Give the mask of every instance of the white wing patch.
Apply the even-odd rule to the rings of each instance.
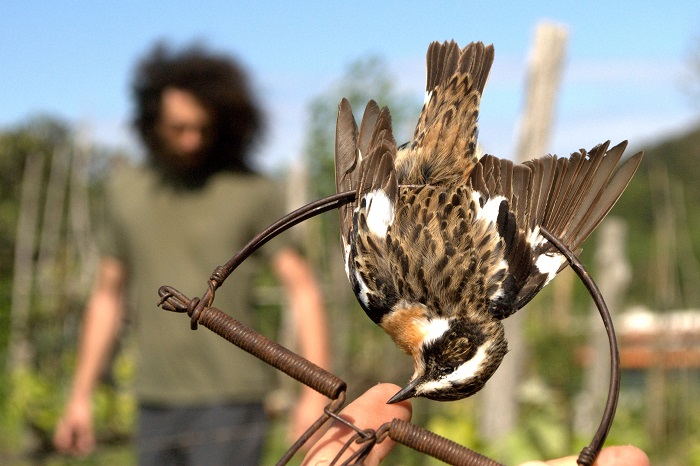
[[[498,287],[495,292],[490,295],[489,298],[490,301],[494,301],[500,298],[504,295],[504,291],[503,287]],[[501,262],[501,268],[506,268],[507,270],[507,263],[504,259]]]
[[[535,264],[539,272],[547,275],[546,284],[553,279],[564,262],[566,260],[564,256],[558,253],[545,253],[537,256]],[[540,226],[536,226],[530,234],[528,239],[529,239],[530,246],[533,250],[547,242],[546,238],[540,234]]]
[[[531,232],[528,239],[530,245],[533,249],[545,243],[546,239],[540,233],[540,227],[536,226]]]
[[[384,191],[379,189],[366,193],[365,197],[367,214],[367,225],[371,233],[381,238],[385,237],[389,226],[393,223],[394,217],[394,206]]]
[[[498,219],[501,203],[506,200],[504,196],[496,196],[487,200],[482,207],[481,202],[483,199],[482,194],[477,191],[473,191],[471,194],[471,198],[476,207],[475,215],[475,220],[486,225],[495,225]],[[495,293],[488,297],[490,300],[494,300],[503,295],[503,288],[498,288]],[[508,269],[508,263],[503,259],[499,262],[499,269]]]
[[[350,244],[346,244],[346,242],[344,238],[342,238],[342,241],[344,253],[344,263],[346,276],[350,279],[351,279],[350,272],[350,258],[351,246]]]
[[[505,196],[496,196],[486,201],[483,207],[481,207],[480,200],[482,195],[477,191],[473,191],[471,196],[476,206],[476,219],[488,222],[489,223],[494,223],[497,221],[501,203],[505,200]]]
[[[362,279],[359,273],[355,270],[355,278],[359,286],[359,291],[357,294],[358,299],[367,307],[369,306],[369,302],[367,294],[369,289]]]
[[[394,217],[394,207],[390,200],[384,191],[379,188],[364,195],[363,199],[365,206],[367,227],[372,234],[385,239],[389,226],[393,223]],[[361,303],[367,307],[369,304],[368,293],[370,289],[357,271],[350,267],[351,255],[351,245],[343,243],[345,258],[345,270],[348,277],[352,283],[351,273],[354,273],[354,279],[357,283],[359,289],[356,294]],[[359,205],[355,210],[355,216],[360,209]]]
[[[540,254],[537,258],[535,264],[540,273],[548,275],[545,284],[552,280],[557,273],[562,264],[564,263],[565,259],[561,254],[555,253],[548,253],[544,254]]]

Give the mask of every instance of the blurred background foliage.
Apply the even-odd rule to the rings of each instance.
[[[128,155],[87,143],[79,128],[45,115],[0,131],[0,442],[0,464],[74,464],[79,460],[61,458],[52,453],[50,440],[73,372],[78,326],[96,260],[95,237],[99,235],[102,185],[113,163],[121,163]],[[414,422],[471,448],[508,463],[577,453],[593,434],[577,429],[576,418],[586,369],[579,352],[589,341],[590,300],[581,286],[575,283],[566,326],[557,321],[556,291],[550,286],[528,307],[526,331],[531,354],[520,392],[520,424],[498,445],[489,444],[478,431],[484,405],[478,397],[454,403],[414,402]],[[700,163],[700,126],[690,131],[638,147],[633,142],[628,154],[644,148],[646,155],[640,169],[611,215],[622,218],[628,225],[627,253],[633,276],[622,308],[640,304],[659,313],[699,307],[700,253]],[[313,219],[294,229],[323,282],[333,338],[333,372],[349,382],[349,400],[380,380],[404,384],[412,372],[412,364],[374,324],[367,319],[355,300],[343,272],[336,215],[332,212]],[[658,465],[700,464],[700,367],[671,368],[657,367],[624,370],[619,408],[609,439],[610,444],[632,443],[644,449]],[[350,64],[345,76],[311,102],[302,177],[289,176],[290,183],[301,183],[308,201],[334,193],[333,149],[335,116],[341,96],[349,99],[358,121],[370,97],[390,107],[398,143],[409,139],[422,102],[398,92],[383,59],[371,58]],[[134,421],[134,403],[129,390],[134,363],[127,335],[104,378],[96,400],[96,423],[101,449],[78,464],[130,464],[135,461],[129,443]],[[268,275],[260,279],[260,320],[265,332],[284,340],[279,290]],[[271,432],[267,458],[272,463],[287,446],[281,442],[287,404],[280,403]],[[392,454],[387,464],[438,464],[399,446]],[[35,226],[22,230],[22,208],[35,211]],[[584,246],[583,262],[594,265],[595,237]],[[25,316],[13,301],[13,292],[27,301]],[[297,389],[287,379],[280,381],[283,392]],[[34,192],[33,204],[22,198],[24,192]],[[16,254],[20,240],[26,243],[21,257]],[[27,178],[33,163],[35,179]],[[693,348],[700,346],[697,334]]]

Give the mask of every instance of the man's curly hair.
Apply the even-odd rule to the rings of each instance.
[[[133,122],[148,150],[150,159],[162,168],[167,162],[159,159],[164,149],[156,131],[156,125],[159,119],[162,93],[167,88],[173,87],[190,92],[211,113],[214,138],[211,149],[200,174],[205,177],[217,171],[224,170],[250,172],[249,155],[252,144],[261,136],[263,124],[262,114],[249,88],[248,78],[244,69],[229,56],[213,53],[198,45],[193,45],[176,52],[172,50],[163,42],[159,42],[138,64],[132,85],[133,97],[135,101],[135,114]]]

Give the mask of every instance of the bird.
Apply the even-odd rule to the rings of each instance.
[[[390,111],[370,99],[358,127],[348,100],[343,98],[338,107],[335,144],[335,176],[337,193],[355,191],[354,200],[339,207],[340,235],[346,273],[356,297],[367,316],[391,337],[398,347],[413,358],[414,372],[408,383],[387,402],[396,403],[416,396],[442,401],[460,400],[479,391],[499,366],[508,350],[502,321],[524,306],[567,265],[566,259],[540,232],[544,228],[571,250],[580,254],[580,245],[602,221],[627,186],[642,158],[642,151],[623,160],[626,141],[611,148],[609,141],[564,157],[550,155],[520,163],[490,155],[481,155],[477,145],[479,106],[494,57],[494,46],[475,41],[462,48],[454,41],[431,42],[426,55],[427,71],[425,100],[411,141],[398,147],[393,135]]]

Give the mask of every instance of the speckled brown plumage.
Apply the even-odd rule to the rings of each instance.
[[[426,100],[412,140],[398,149],[393,137],[389,110],[368,103],[359,131],[346,99],[339,106],[336,139],[336,180],[338,192],[357,189],[357,201],[340,208],[341,232],[347,275],[365,312],[393,338],[397,345],[414,358],[415,373],[409,384],[390,401],[395,402],[415,395],[442,400],[460,399],[477,391],[498,367],[507,349],[500,321],[522,307],[566,265],[564,259],[538,232],[544,226],[572,249],[578,249],[620,196],[641,160],[641,152],[620,163],[626,142],[608,150],[608,143],[572,154],[568,159],[548,156],[519,165],[490,155],[478,158],[476,145],[479,104],[493,59],[493,47],[474,42],[461,50],[454,42],[431,43],[427,56]]]

